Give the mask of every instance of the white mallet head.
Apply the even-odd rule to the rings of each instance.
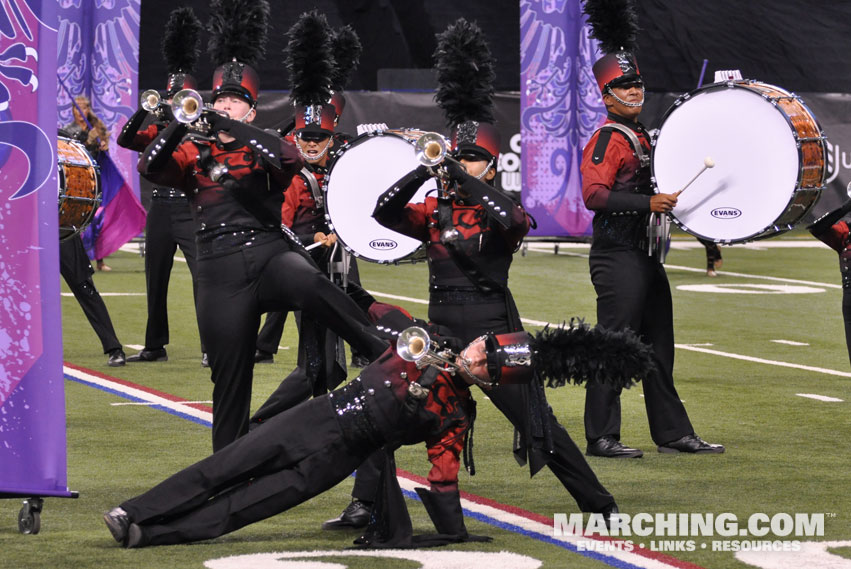
[[[704,160],[704,164],[706,168],[712,168],[716,165],[715,164],[714,160],[709,156],[707,156]]]

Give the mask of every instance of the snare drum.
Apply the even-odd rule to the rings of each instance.
[[[420,165],[416,158],[414,145],[417,138],[409,131],[401,132],[378,131],[361,135],[343,146],[338,150],[326,176],[326,217],[331,228],[347,250],[357,257],[376,263],[392,263],[422,259],[422,242],[382,226],[372,217],[378,198],[396,182]],[[412,203],[423,202],[427,192],[438,189],[436,181],[431,179],[421,187],[412,199]]]
[[[721,243],[738,243],[771,237],[792,229],[816,202],[824,186],[826,168],[825,135],[813,114],[799,97],[778,87],[754,81],[736,81],[709,85],[683,96],[668,110],[654,139],[651,160],[654,189],[657,193],[676,193],[700,171],[706,157],[711,157],[716,165],[702,174],[678,197],[678,204],[671,214],[674,222],[687,232],[697,237]]]
[[[57,140],[58,146],[58,172],[59,176],[58,197],[60,241],[68,239],[85,229],[91,221],[101,201],[99,167],[82,144],[60,136]]]

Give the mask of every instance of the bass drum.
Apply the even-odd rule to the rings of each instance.
[[[357,257],[368,261],[387,264],[424,259],[423,243],[382,226],[371,216],[379,197],[404,176],[419,166],[414,146],[417,138],[413,131],[377,131],[363,134],[344,145],[338,150],[325,178],[326,216],[331,228],[348,251]],[[427,193],[437,189],[437,182],[432,178],[421,187],[412,199],[411,203],[423,202]]]
[[[58,197],[60,241],[65,241],[81,232],[90,224],[101,201],[99,166],[81,143],[60,136],[57,140],[58,148]]]
[[[651,159],[654,190],[658,193],[676,193],[696,175],[708,156],[716,165],[702,173],[678,198],[678,204],[671,214],[673,221],[685,231],[699,238],[726,244],[744,242],[771,237],[792,229],[816,202],[824,186],[826,167],[825,136],[817,120],[799,97],[778,87],[754,81],[736,81],[709,85],[683,96],[668,110],[654,139]]]

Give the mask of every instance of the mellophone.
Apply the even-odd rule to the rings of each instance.
[[[826,169],[826,137],[815,117],[799,97],[778,87],[751,80],[738,80],[712,84],[681,96],[665,114],[652,142],[651,173],[655,193],[676,193],[689,188],[678,196],[678,203],[670,214],[671,221],[695,237],[723,244],[741,243],[775,236],[792,229],[814,205],[824,188]],[[655,230],[652,219],[649,236],[659,242],[664,223],[657,219]]]

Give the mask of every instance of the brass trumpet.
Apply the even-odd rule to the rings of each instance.
[[[151,89],[143,92],[141,96],[140,106],[145,110],[149,112],[158,112],[159,109],[162,102],[161,97],[158,91]]]
[[[446,156],[448,149],[447,141],[440,134],[433,132],[427,132],[418,138],[415,145],[416,157],[419,162],[428,167],[433,167],[442,163]]]
[[[418,370],[430,365],[453,375],[462,368],[456,362],[456,356],[451,350],[445,349],[438,351],[433,345],[431,339],[426,330],[420,327],[412,326],[402,331],[399,335],[396,345],[397,354],[406,361],[415,362]]]
[[[174,116],[177,121],[185,124],[189,124],[193,123],[201,117],[205,109],[205,105],[201,96],[197,91],[190,89],[183,89],[174,95],[171,104],[171,109]]]
[[[466,167],[457,160],[448,154],[449,148],[449,142],[441,135],[434,132],[427,132],[418,137],[415,144],[415,156],[419,163],[429,168],[432,174],[441,180],[444,187],[448,185],[449,179],[449,173],[446,167],[446,162],[452,162],[456,164],[466,171]]]
[[[171,104],[171,111],[176,121],[186,124],[190,129],[190,134],[197,138],[211,139],[211,126],[209,122],[204,119],[212,113],[228,118],[230,117],[226,112],[214,109],[204,103],[203,99],[197,91],[190,89],[183,89],[174,95]]]

